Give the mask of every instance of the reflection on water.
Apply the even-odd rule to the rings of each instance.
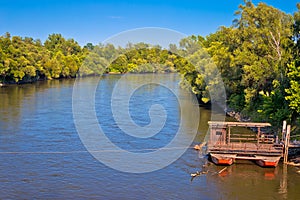
[[[299,181],[300,176],[295,173],[295,168],[280,165],[276,168],[262,168],[249,161],[237,164],[227,167],[227,170],[217,175],[207,175],[208,184],[216,188],[219,192],[217,198],[220,199],[298,199],[300,192],[297,188]],[[218,166],[213,166],[217,172],[224,167]]]
[[[64,94],[62,90],[66,90],[66,86],[72,87],[74,82],[73,78],[68,80],[59,80],[38,82],[34,84],[29,84],[16,86],[14,85],[6,87],[0,88],[0,109],[1,113],[0,118],[0,122],[1,132],[12,133],[16,132],[23,120],[26,119],[26,115],[35,112],[43,112],[40,110],[47,110],[49,107],[49,103],[55,103],[59,101],[70,97],[71,91],[68,91]],[[61,86],[63,83],[64,87]]]
[[[202,154],[192,149],[188,149],[184,155],[171,165],[158,171],[144,174],[132,174],[119,172],[109,168],[99,162],[86,152],[76,132],[73,121],[72,110],[72,89],[74,80],[54,80],[25,85],[0,88],[0,199],[54,199],[71,198],[80,199],[84,198],[111,199],[237,199],[298,199],[300,195],[300,174],[296,173],[297,168],[292,167],[262,168],[250,162],[244,162],[232,165],[221,173],[216,173],[225,167],[211,164],[208,167],[209,173],[199,176],[190,182],[190,174],[202,170],[207,161]],[[151,102],[155,102],[159,99],[167,101],[175,98],[169,91],[149,85],[142,88],[135,95],[136,99],[132,99],[133,104],[143,101],[147,102],[144,108],[142,105],[132,106],[131,110],[133,118],[143,125],[149,122],[149,116],[144,114]],[[109,97],[109,93],[113,88],[118,76],[107,76],[101,79],[96,96],[100,99]],[[207,123],[210,119],[211,114],[209,109],[201,108],[198,134],[195,140],[195,144],[201,142],[205,137],[208,127]],[[127,150],[135,143],[118,141],[118,137],[113,135],[115,130],[111,116],[103,119],[111,129],[111,140],[121,143]],[[171,115],[169,120],[173,122],[180,119],[178,107],[176,100],[172,103],[164,103]],[[152,139],[148,145],[159,147],[165,145],[172,135],[157,136],[157,140]],[[175,74],[161,75],[161,79],[172,81],[177,84],[179,79]],[[193,119],[188,113],[183,114],[186,130]],[[99,81],[99,78],[92,77],[79,80],[85,83]],[[136,81],[142,81],[144,75],[132,75]],[[172,132],[176,127],[168,126],[165,131]],[[98,110],[98,116],[102,113]]]

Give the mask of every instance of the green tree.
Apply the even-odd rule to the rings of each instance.
[[[287,94],[286,99],[287,100],[289,101],[289,105],[291,109],[295,111],[299,114],[300,114],[300,65],[294,61],[290,64],[288,65],[289,69],[288,76],[290,80],[290,87],[285,90]]]
[[[246,98],[245,99],[248,106],[251,106],[251,102],[257,98],[259,91],[264,90],[262,91],[272,92],[272,84],[273,80],[278,80],[282,83],[285,81],[280,79],[284,76],[286,64],[291,57],[290,51],[287,49],[292,43],[291,37],[292,33],[291,27],[293,22],[292,17],[275,8],[260,2],[256,7],[251,1],[246,1],[246,5],[241,5],[239,13],[240,15],[240,19],[236,20],[235,26],[239,31],[240,39],[242,42],[240,47],[235,52],[237,64],[243,66],[242,84],[244,85]]]
[[[97,75],[102,75],[104,72],[105,74],[106,69],[108,66],[108,62],[107,60],[96,53],[94,52],[90,52],[89,54],[83,62],[79,70],[79,74],[80,76]]]

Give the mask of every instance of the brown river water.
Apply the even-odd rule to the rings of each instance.
[[[70,80],[56,80],[16,86],[12,86],[0,88],[0,199],[143,199],[300,199],[300,193],[300,169],[295,167],[284,167],[281,162],[277,168],[262,168],[249,161],[239,162],[229,167],[220,174],[216,173],[225,167],[211,164],[208,165],[209,172],[191,180],[190,174],[203,170],[202,166],[207,163],[206,156],[189,147],[176,161],[161,169],[152,172],[142,173],[131,173],[119,171],[111,168],[94,158],[86,149],[80,139],[75,127],[72,111],[72,93],[75,79]],[[151,121],[146,111],[152,102],[162,104],[166,109],[168,117],[164,129],[156,136],[151,139],[138,139],[118,134],[120,131],[114,123],[109,106],[109,99],[114,85],[119,78],[119,75],[110,75],[101,79],[94,77],[79,79],[77,84],[90,84],[99,82],[96,94],[96,107],[97,116],[111,141],[126,150],[138,149],[142,147],[151,148],[160,148],[168,144],[175,135],[171,134],[177,129],[180,111],[174,95],[168,90],[157,85],[142,87],[131,97],[131,104],[130,111],[137,124],[144,126]],[[210,109],[200,108],[200,119],[197,134],[191,146],[202,142],[206,135],[211,114]],[[179,77],[174,74],[157,75],[164,81],[171,81],[178,85]],[[188,124],[194,120],[187,112],[180,116],[185,123],[186,134],[189,134]],[[142,81],[148,76],[154,76],[149,74],[133,75],[132,77]],[[98,104],[108,105],[103,108],[97,107]],[[181,88],[178,88],[174,91],[180,93]],[[112,160],[117,158],[111,156]]]

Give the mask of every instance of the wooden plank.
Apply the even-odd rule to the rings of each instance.
[[[234,149],[232,150],[238,149],[242,149],[251,151],[252,150],[258,151],[263,150],[261,151],[267,150],[267,151],[271,150],[282,151],[283,148],[275,147],[270,147],[260,148],[258,147],[254,148],[245,146],[241,147],[243,146],[239,147],[232,147],[216,146],[212,146],[208,148],[210,149],[208,150],[215,149]]]
[[[290,138],[299,137],[300,137],[300,135],[291,135]]]
[[[275,156],[282,157],[282,154],[278,153],[267,153],[265,152],[261,153],[259,152],[255,152],[251,155],[264,156]],[[230,151],[226,152],[219,152],[215,151],[213,152],[209,152],[211,153],[220,154],[218,153],[227,154],[225,153],[232,154],[238,154],[240,156],[246,156],[250,155],[248,153],[240,152],[228,152]]]
[[[217,147],[213,147],[209,149],[209,151],[212,150],[217,150],[215,149],[222,150],[236,150],[251,151],[275,151],[273,152],[281,151],[282,153],[282,149],[268,148],[263,148],[265,149],[259,148],[261,149],[246,148],[231,148]]]
[[[242,156],[235,154],[218,154],[220,153],[214,154],[213,153],[210,155],[214,156],[218,156],[228,158],[238,159],[253,160],[269,159],[273,159],[276,160],[280,159],[280,156],[275,156],[277,157],[271,156],[273,157],[265,156],[256,155],[250,156]]]
[[[244,138],[246,137],[240,138],[233,138],[232,136],[231,141],[232,143],[234,140],[243,141],[256,141],[256,138]]]
[[[289,148],[300,148],[300,144],[289,144]]]
[[[275,154],[282,155],[282,151],[276,150],[270,150],[266,151],[258,150],[252,150],[236,149],[212,149],[208,152],[213,152],[228,153],[245,154],[264,154],[262,155],[269,154]]]
[[[240,136],[252,137],[256,137],[256,134],[238,134],[234,133],[236,134],[231,134],[231,137]]]
[[[275,145],[277,144],[272,145],[274,144],[262,144],[258,145],[254,143],[246,143],[234,142],[236,143],[232,143],[229,145],[224,144],[220,146],[227,147],[241,147],[248,146],[246,147],[256,148],[271,147],[279,146],[280,147],[284,145],[279,144]],[[211,145],[209,146],[213,146],[215,145]]]

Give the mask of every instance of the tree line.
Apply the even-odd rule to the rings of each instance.
[[[220,81],[212,78],[217,70],[221,75],[226,90],[228,107],[249,117],[254,121],[264,121],[272,123],[275,127],[279,127],[282,121],[287,119],[295,125],[295,130],[300,124],[300,14],[300,4],[296,5],[299,10],[291,15],[264,3],[254,4],[249,0],[245,0],[235,14],[236,18],[230,27],[221,26],[216,32],[205,37],[192,35],[181,40],[179,44],[171,44],[168,49],[143,43],[133,44],[129,43],[126,47],[117,47],[111,44],[105,44],[94,45],[89,43],[82,47],[72,39],[66,39],[60,34],[52,34],[43,42],[26,37],[12,36],[8,33],[0,37],[0,83],[20,83],[46,79],[51,79],[93,75],[100,75],[104,73],[142,73],[173,72],[178,71],[182,77],[182,86],[189,88],[195,94],[202,103],[210,103],[211,99],[209,91]]]

